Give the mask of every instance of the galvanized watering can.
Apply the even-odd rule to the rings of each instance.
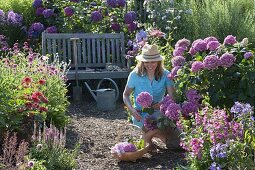
[[[87,88],[88,88],[91,94],[96,101],[97,103],[97,107],[99,110],[106,111],[110,111],[115,109],[116,107],[116,102],[119,96],[119,90],[117,85],[112,79],[108,78],[103,78],[105,79],[100,80],[97,86],[97,90],[91,90],[91,89],[87,83],[86,81],[85,84]],[[111,81],[115,87],[115,89],[108,88],[104,89],[100,89],[100,86],[103,81],[105,81],[106,80]]]

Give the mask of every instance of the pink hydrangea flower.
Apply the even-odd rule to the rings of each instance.
[[[144,108],[146,108],[150,107],[153,101],[153,97],[150,93],[146,92],[142,92],[139,94],[138,95],[136,99],[136,102]]]
[[[181,110],[181,106],[180,105],[175,103],[170,103],[172,104],[169,104],[165,113],[166,116],[170,119],[174,121],[177,121],[179,118]]]
[[[222,67],[227,67],[225,68],[231,67],[234,63],[236,59],[236,57],[232,54],[228,53],[224,53],[220,58],[220,62]]]
[[[224,44],[227,44],[232,45],[236,43],[237,41],[236,42],[236,37],[232,35],[228,35],[224,40]]]
[[[174,67],[168,75],[167,77],[171,80],[173,80],[177,75],[178,70],[182,67],[181,66],[178,66]]]
[[[115,153],[120,154],[128,152],[135,152],[137,149],[135,145],[131,143],[127,142],[122,142],[117,144],[112,148],[111,149],[111,153]]]
[[[217,49],[220,45],[221,44],[217,41],[210,41],[207,45],[207,49],[211,51],[213,51]]]
[[[209,70],[212,70],[218,68],[218,67],[220,64],[220,62],[217,56],[215,55],[208,55],[210,56],[206,56],[203,61],[204,67],[205,68]]]
[[[178,40],[176,44],[175,45],[175,49],[177,47],[181,47],[185,49],[187,49],[190,44],[190,41],[187,39],[183,38],[183,39]]]
[[[197,61],[193,62],[191,67],[191,71],[195,73],[198,72],[204,68],[204,66],[202,62],[200,61]]]
[[[182,66],[185,62],[186,61],[184,57],[182,56],[176,56],[172,58],[171,61],[173,67],[180,66]]]

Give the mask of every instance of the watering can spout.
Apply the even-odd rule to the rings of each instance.
[[[85,84],[91,94],[95,100],[96,101],[97,101],[97,97],[94,92],[89,86],[86,81]]]

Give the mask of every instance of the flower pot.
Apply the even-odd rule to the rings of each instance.
[[[142,158],[142,156],[150,150],[150,146],[146,146],[146,147],[135,152],[127,152],[119,154],[115,153],[112,153],[113,157],[114,157],[119,160],[122,161],[131,161],[135,162],[137,159]]]

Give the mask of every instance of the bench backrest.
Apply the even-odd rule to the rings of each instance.
[[[77,61],[78,67],[105,67],[107,62],[121,67],[126,67],[126,60],[124,56],[125,55],[124,38],[124,33],[105,33],[101,34],[85,33],[48,33],[42,32],[42,54],[44,55],[49,54],[53,55],[58,54],[60,60],[69,63],[71,60],[71,67],[74,67],[74,54],[73,43],[72,38],[80,38],[76,41],[77,47]]]

